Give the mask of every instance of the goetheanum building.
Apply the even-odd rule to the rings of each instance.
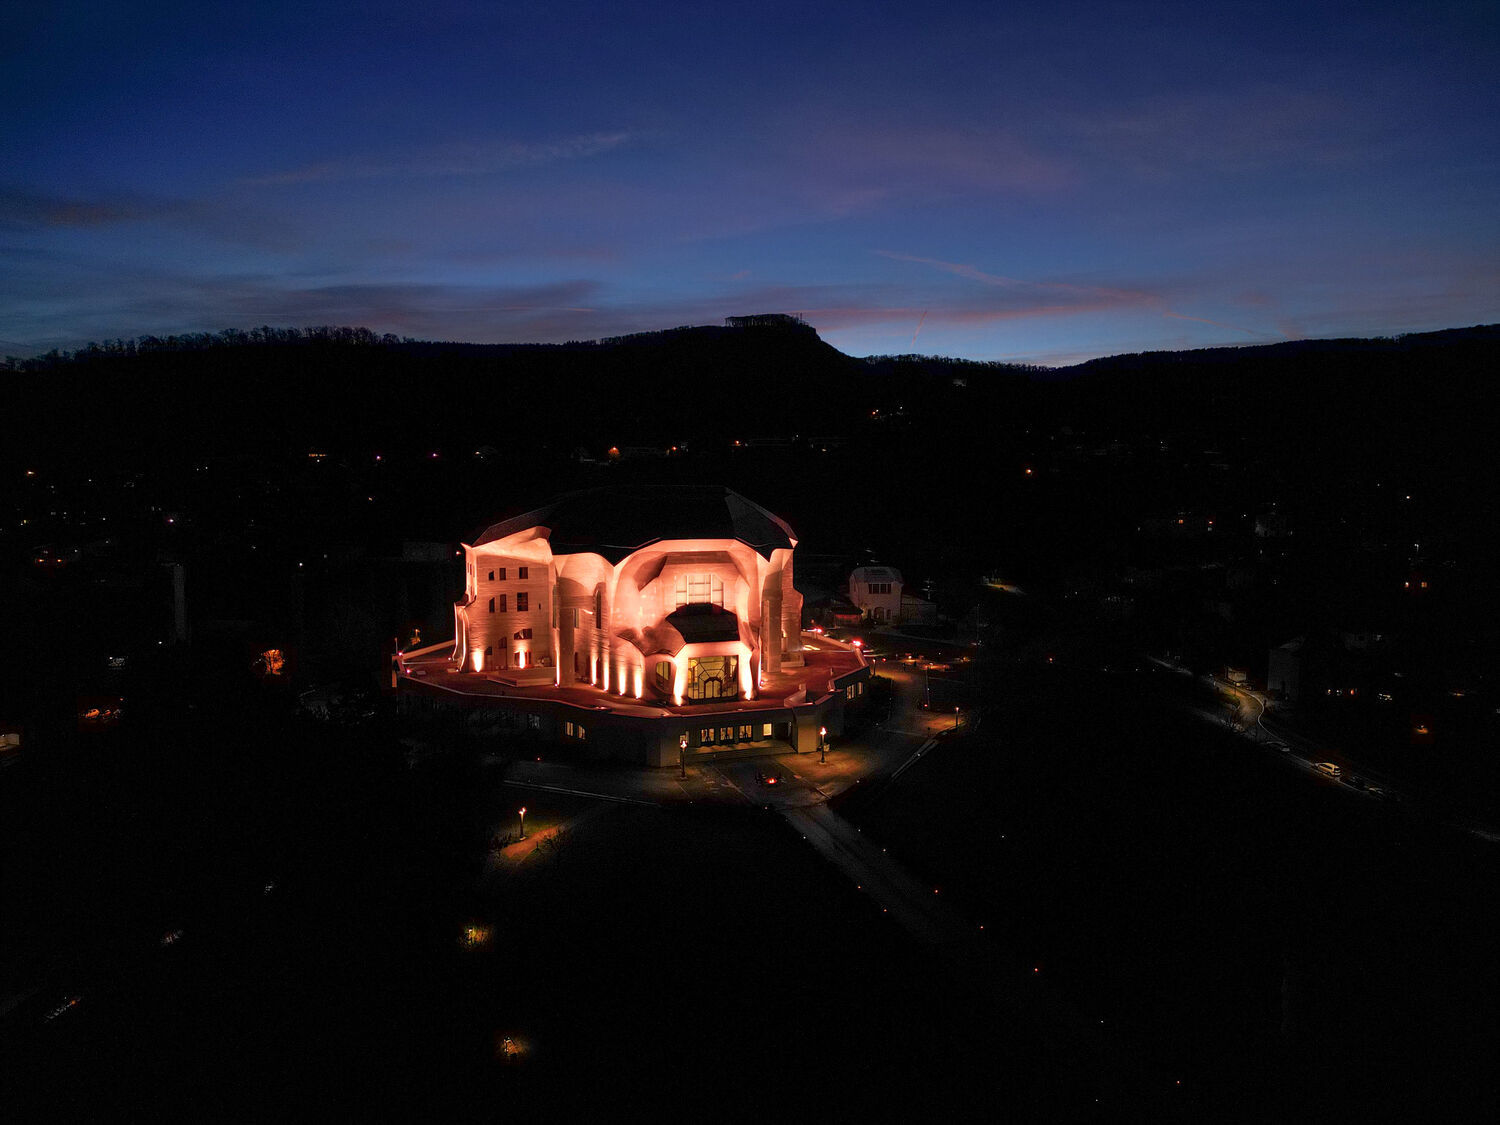
[[[464,546],[464,596],[455,604],[453,644],[400,656],[397,672],[432,688],[551,716],[565,738],[594,739],[601,752],[675,765],[683,738],[693,750],[761,743],[769,749],[802,748],[808,732],[833,721],[842,730],[843,705],[860,699],[869,672],[858,650],[801,632],[802,598],[794,586],[795,534],[785,521],[723,486],[682,485],[602,488],[567,494],[531,512],[494,524]],[[569,708],[590,713],[568,718]]]

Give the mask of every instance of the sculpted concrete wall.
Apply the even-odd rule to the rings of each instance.
[[[689,659],[695,655],[734,654],[740,658],[740,695],[754,698],[761,675],[801,664],[800,633],[802,598],[793,585],[792,548],[777,548],[768,560],[743,542],[731,539],[664,540],[634,552],[614,565],[595,552],[553,555],[545,528],[529,528],[478,547],[465,545],[466,596],[455,608],[455,667],[470,671],[515,671],[519,668],[552,669],[556,684],[590,683],[616,695],[680,702]],[[684,601],[716,603],[736,615],[740,640],[703,645],[687,644],[664,622]],[[663,693],[656,685],[655,664],[665,658],[674,665],[672,690]]]

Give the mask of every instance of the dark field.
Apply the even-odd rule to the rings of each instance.
[[[473,754],[437,755],[410,769],[399,746],[374,732],[303,726],[245,713],[79,738],[70,759],[11,768],[3,781],[4,995],[23,997],[0,1021],[0,1063],[8,1103],[61,1115],[256,1115],[446,1104],[488,1115],[590,1109],[623,1116],[663,1108],[741,1117],[811,1107],[1076,1117],[1098,1093],[1147,1102],[1153,1118],[1297,1119],[1347,1109],[1467,1118],[1496,1097],[1487,1046],[1496,1038],[1495,863],[1486,846],[1428,827],[1404,812],[1312,780],[1256,748],[1151,704],[1140,682],[1101,679],[1086,686],[1060,673],[1013,673],[991,687],[981,733],[938,749],[882,793],[873,789],[842,809],[987,929],[995,967],[982,970],[911,941],[774,815],[755,810],[604,808],[504,789]],[[1042,987],[1094,1019],[1129,1074],[1082,1073],[996,998],[1015,964],[1041,967]],[[486,844],[526,802],[532,832],[562,824],[562,836],[508,877],[483,876]],[[526,1052],[507,1061],[496,1053],[507,1035]],[[49,1022],[46,1013],[74,994],[81,1002]]]
[[[207,742],[207,725],[144,744],[121,735],[86,747],[69,769],[11,778],[5,806],[7,991],[42,980],[45,987],[6,1016],[1,1045],[8,1102],[58,1114],[239,1116],[363,1107],[390,1113],[424,1104],[474,1108],[488,1116],[588,1108],[625,1116],[660,1106],[735,1116],[786,1104],[873,1108],[911,1099],[933,1111],[982,1101],[1054,1116],[1077,1108],[1084,1089],[976,988],[909,940],[776,817],[756,810],[672,811],[610,806],[535,855],[515,877],[479,884],[486,837],[520,802],[480,767],[440,761],[415,772],[362,736],[291,731],[255,752],[241,738]],[[549,798],[531,803],[536,828],[579,810]],[[507,1035],[527,1052],[507,1062],[496,1054]],[[70,994],[81,1003],[50,1022],[45,1013]],[[485,937],[474,949],[463,939],[471,925]]]
[[[1494,958],[1496,860],[1491,845],[1424,824],[1405,812],[1310,778],[1268,752],[1151,701],[1150,677],[1083,681],[1070,672],[1021,670],[994,686],[981,732],[929,755],[889,790],[857,793],[841,810],[951,894],[1085,1013],[1104,1019],[1149,1069],[1193,1087],[1200,1106],[1228,1116],[1296,1118],[1347,1109],[1486,1116],[1497,1098],[1490,1045],[1497,1041],[1500,976]]]

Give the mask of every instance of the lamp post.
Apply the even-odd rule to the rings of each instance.
[[[523,841],[526,837],[525,828],[525,821],[526,807],[522,806],[518,811],[519,815],[520,832],[520,836]]]
[[[680,773],[681,778],[686,779],[686,754],[688,743],[687,737],[684,733],[679,740],[680,757],[679,755]]]
[[[924,661],[923,669],[924,673],[924,700],[923,705],[924,709],[930,709],[931,700],[930,697],[930,680],[929,669]]]
[[[820,727],[819,735],[820,757],[820,764],[826,764],[827,734],[826,727]]]
[[[959,716],[960,708],[955,705],[954,712],[954,724],[953,728],[955,732],[959,724]]]

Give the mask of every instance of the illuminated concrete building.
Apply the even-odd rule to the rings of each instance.
[[[454,606],[455,635],[451,646],[402,655],[397,672],[441,690],[522,707],[544,704],[566,737],[601,726],[600,714],[614,717],[616,756],[642,756],[653,764],[675,764],[682,739],[694,748],[756,743],[801,749],[809,730],[833,720],[841,730],[843,705],[862,697],[868,670],[858,650],[801,634],[802,598],[793,583],[794,532],[778,517],[723,486],[606,487],[567,494],[535,510],[490,526],[464,547],[465,594]],[[619,728],[654,718],[644,738],[618,736]],[[566,709],[581,707],[594,713],[566,718]]]

